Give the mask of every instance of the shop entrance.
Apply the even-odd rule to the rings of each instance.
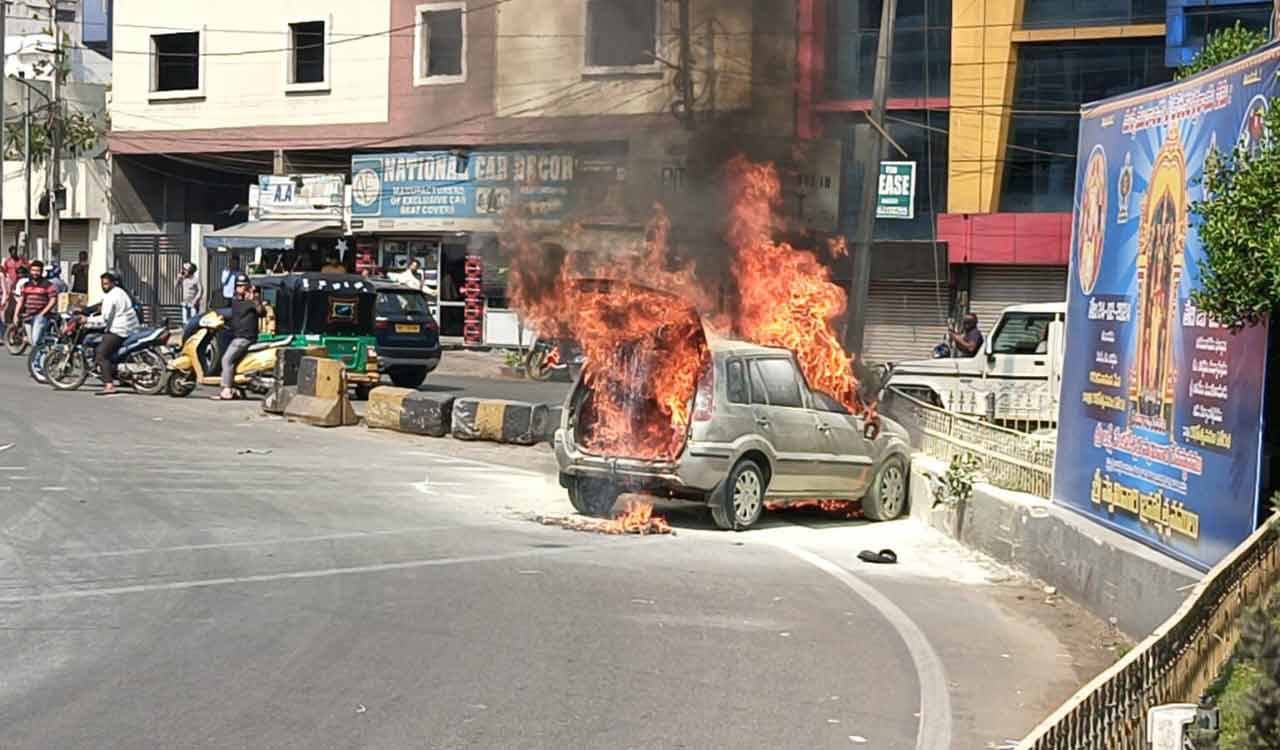
[[[432,311],[439,323],[442,335],[448,337],[462,337],[465,318],[465,302],[460,293],[465,281],[465,262],[469,238],[465,235],[437,236],[381,238],[379,245],[378,265],[384,274],[392,274],[406,269],[412,259],[418,260],[424,272],[428,295],[433,298]]]

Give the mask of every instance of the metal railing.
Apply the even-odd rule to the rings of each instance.
[[[1196,587],[1183,606],[1145,641],[1081,690],[1019,743],[1018,750],[1148,750],[1146,718],[1148,710],[1157,705],[1182,702],[1195,703],[1225,668],[1239,639],[1240,617],[1246,608],[1261,601],[1265,593],[1280,582],[1280,513],[1217,565]]]
[[[979,474],[989,483],[1002,488],[1048,498],[1051,490],[1055,444],[1052,437],[1038,437],[992,424],[974,417],[940,409],[891,388],[886,394],[881,406],[883,412],[903,425],[911,435],[913,447],[943,461],[949,461],[957,455],[971,455],[980,462]]]

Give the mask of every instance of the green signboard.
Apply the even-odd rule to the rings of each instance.
[[[878,190],[876,208],[876,219],[903,219],[910,220],[915,218],[914,207],[916,176],[916,162],[881,162],[879,170]]]

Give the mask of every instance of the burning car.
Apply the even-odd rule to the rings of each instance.
[[[676,323],[655,341],[633,342],[591,360],[571,392],[554,443],[562,484],[579,514],[607,517],[622,492],[637,491],[708,504],[718,527],[742,531],[756,524],[765,509],[819,499],[862,501],[864,515],[874,520],[894,520],[906,510],[910,451],[905,430],[891,420],[868,413],[856,415],[835,397],[810,389],[796,356],[789,350],[752,344],[706,334],[700,324]],[[664,390],[664,383],[681,381],[671,377],[672,349],[699,354],[693,362],[696,385],[686,394]]]

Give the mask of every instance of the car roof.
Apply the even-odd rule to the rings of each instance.
[[[295,292],[333,291],[337,290],[358,292],[373,291],[369,280],[355,274],[331,274],[309,272],[304,273],[251,276],[250,281],[253,285],[262,288],[277,288]]]
[[[1058,313],[1065,312],[1066,306],[1066,302],[1052,302],[1048,303],[1041,303],[1019,304],[1005,309],[1009,312],[1025,312],[1042,313],[1047,312]]]
[[[713,353],[729,355],[752,356],[778,356],[791,357],[791,351],[781,348],[767,347],[744,341],[725,337],[708,332],[707,335],[708,347]]]

